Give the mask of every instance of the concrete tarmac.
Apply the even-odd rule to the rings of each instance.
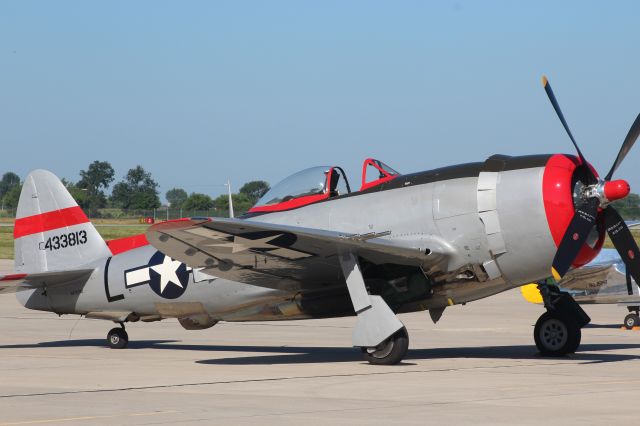
[[[135,323],[127,326],[131,341],[128,350],[109,350],[103,343],[112,323],[26,310],[19,305],[13,295],[0,295],[0,425],[54,425],[240,424],[314,425],[319,424],[482,424],[501,425],[634,424],[639,414],[635,402],[640,390],[640,332],[618,329],[626,310],[613,305],[585,306],[593,324],[583,330],[582,345],[576,355],[560,358],[543,358],[538,355],[532,337],[533,325],[544,308],[526,303],[515,290],[463,306],[448,307],[439,323],[433,325],[427,312],[399,316],[410,332],[410,350],[405,362],[397,366],[372,366],[362,361],[358,352],[349,346],[354,318],[271,323],[223,323],[204,331],[184,331],[174,319],[150,324]],[[12,268],[8,261],[0,261],[0,271]]]

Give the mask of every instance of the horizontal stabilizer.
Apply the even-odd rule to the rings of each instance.
[[[0,294],[13,293],[20,290],[40,288],[63,284],[82,279],[88,279],[94,269],[84,269],[78,270],[36,273],[32,274],[17,273],[5,275],[0,275]]]

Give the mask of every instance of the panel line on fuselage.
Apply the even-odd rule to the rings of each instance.
[[[122,300],[125,298],[123,294],[119,294],[114,296],[111,296],[109,288],[109,281],[108,277],[109,267],[112,257],[108,257],[105,264],[104,271],[104,280],[105,294],[107,298],[107,301],[110,303],[117,301]]]

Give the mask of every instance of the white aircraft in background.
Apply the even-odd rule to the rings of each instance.
[[[640,325],[640,288],[631,275],[627,272],[625,264],[615,249],[603,249],[594,260],[582,267],[569,271],[558,284],[561,290],[569,292],[579,304],[614,304],[626,307],[630,313],[624,318],[623,324],[625,328],[631,329]],[[537,284],[533,283],[521,287],[523,297],[531,303],[542,304],[543,299]],[[638,226],[639,224],[629,225],[629,227]]]

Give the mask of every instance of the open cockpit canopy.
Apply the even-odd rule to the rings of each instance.
[[[282,211],[297,208],[331,198],[338,197],[351,193],[351,189],[345,173],[341,167],[333,166],[316,166],[298,172],[286,178],[274,186],[262,197],[258,201],[249,213]],[[359,190],[364,190],[388,181],[400,174],[376,159],[367,158],[363,165],[362,186]]]
[[[401,174],[399,173],[389,166],[379,160],[368,158],[363,162],[361,191],[381,184],[389,181]]]

